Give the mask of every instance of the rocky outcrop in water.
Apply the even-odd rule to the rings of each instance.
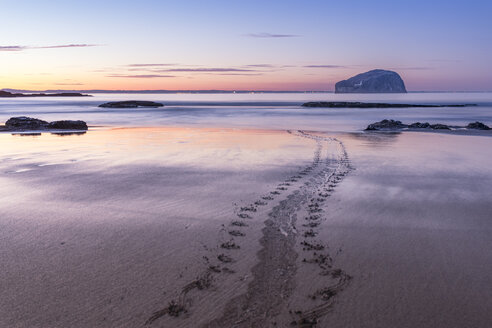
[[[71,130],[87,130],[88,128],[86,122],[79,120],[61,120],[59,121],[55,121],[48,124],[48,129]]]
[[[311,107],[334,108],[415,108],[428,108],[451,107],[459,107],[478,106],[475,104],[405,104],[383,103],[376,103],[354,102],[308,102],[301,105],[304,107]]]
[[[48,126],[49,122],[38,119],[23,116],[21,117],[13,117],[6,121],[5,126],[7,129],[16,130],[33,130],[44,129]]]
[[[375,69],[352,77],[346,80],[340,81],[335,84],[335,93],[405,93],[407,92],[403,81],[399,74],[393,71],[379,69]]]
[[[366,131],[390,130],[399,130],[407,128],[412,129],[423,129],[446,130],[451,130],[450,126],[443,124],[431,124],[427,122],[424,123],[418,122],[407,125],[402,123],[401,121],[391,120],[386,119],[379,122],[373,123],[367,126]],[[457,126],[453,128],[458,128]]]
[[[165,106],[161,103],[154,102],[150,101],[121,101],[117,102],[108,102],[100,105],[97,107],[110,108],[130,108],[149,107],[161,107]]]
[[[4,126],[0,127],[0,131],[17,131],[40,130],[84,130],[84,131],[88,129],[86,122],[79,120],[65,120],[49,122],[39,119],[22,116],[20,117],[14,117],[7,120]]]
[[[403,122],[394,120],[389,120],[385,119],[385,120],[368,125],[369,126],[365,129],[369,131],[374,130],[402,129],[407,127],[409,126],[401,123]]]
[[[417,122],[415,123],[413,123],[407,126],[410,128],[414,128],[419,129],[426,128],[430,128],[430,123],[424,122],[426,123]]]
[[[443,124],[434,124],[430,125],[430,128],[436,130],[449,130],[451,129],[450,126]]]
[[[475,122],[470,123],[467,125],[467,129],[471,129],[486,130],[490,130],[491,128],[483,123],[477,121]]]
[[[472,129],[481,130],[490,130],[491,128],[483,123],[477,121],[477,122],[470,123],[466,126],[451,126],[444,124],[435,124],[416,122],[408,125],[404,124],[400,121],[386,119],[379,122],[372,123],[367,126],[366,131],[375,131],[384,130],[388,131],[397,130],[407,129],[414,130],[422,129],[435,130],[453,130],[451,129],[460,130]]]

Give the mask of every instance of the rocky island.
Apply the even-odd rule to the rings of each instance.
[[[159,103],[151,101],[138,101],[130,100],[132,101],[128,101],[108,102],[100,105],[97,107],[108,108],[130,108],[149,107],[154,107],[152,108],[161,107],[165,106],[161,103]]]
[[[335,93],[405,93],[407,92],[403,81],[399,74],[393,71],[379,69],[375,69],[364,73],[359,74],[348,79],[340,81],[335,84]]]
[[[85,131],[89,129],[85,121],[77,120],[64,120],[49,122],[39,119],[22,116],[20,117],[13,117],[6,121],[5,126],[0,126],[0,132],[3,131],[15,132],[20,131],[28,131],[51,130],[70,130]]]
[[[8,98],[21,97],[90,97],[91,95],[84,94],[72,92],[52,93],[33,93],[29,94],[21,93],[14,93],[0,90],[0,97]]]

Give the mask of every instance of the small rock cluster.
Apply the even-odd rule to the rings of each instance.
[[[86,122],[79,120],[64,120],[49,122],[39,119],[22,116],[20,117],[13,117],[6,121],[5,126],[0,130],[9,131],[15,131],[38,130],[87,130],[88,128]]]
[[[459,127],[451,126],[443,124],[431,124],[427,122],[423,123],[417,122],[407,125],[402,123],[401,121],[384,119],[384,120],[367,125],[366,131],[391,130],[398,130],[407,128],[412,129],[422,129],[445,130],[451,130],[451,128],[461,128],[481,130],[490,130],[491,128],[483,123],[477,121],[477,122],[470,123],[465,127]]]

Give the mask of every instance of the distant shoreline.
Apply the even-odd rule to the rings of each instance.
[[[101,90],[99,89],[89,90],[29,90],[3,88],[0,91],[16,93],[29,93],[33,94],[50,93],[95,93],[126,94],[203,94],[252,94],[250,93],[259,94],[263,93],[266,94],[301,94],[305,93],[320,94],[333,94],[336,92],[327,90],[323,91],[318,91],[308,90],[290,91],[256,90]],[[408,91],[408,93],[491,93],[492,91]],[[383,95],[386,93],[370,93],[376,95]],[[369,95],[366,93],[361,93],[361,95]]]
[[[15,93],[7,91],[0,90],[0,98],[14,98],[35,97],[91,97],[89,96],[91,95],[74,92],[69,92],[47,93]]]

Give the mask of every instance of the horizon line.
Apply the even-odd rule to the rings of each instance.
[[[56,92],[63,93],[68,92],[91,93],[335,93],[335,90],[232,90],[210,89],[147,89],[135,90],[113,89],[54,89],[36,90],[24,89],[2,88],[0,91],[15,92],[20,92],[24,93],[28,92],[37,93],[43,93]],[[475,90],[473,91],[457,90],[459,91],[444,90],[440,91],[436,90],[430,91],[418,90],[408,91],[407,89],[407,93],[490,93],[492,90],[486,91]],[[377,93],[363,93],[366,94],[379,94]],[[343,94],[351,94],[349,93],[340,93]]]

